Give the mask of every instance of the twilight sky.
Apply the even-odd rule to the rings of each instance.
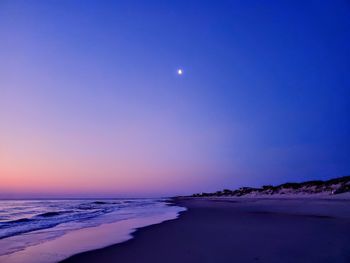
[[[266,184],[328,178],[350,174],[350,4],[347,0],[323,1],[106,1],[31,1],[1,0],[0,5],[0,197],[162,196]],[[183,68],[184,75],[176,75],[177,68]]]

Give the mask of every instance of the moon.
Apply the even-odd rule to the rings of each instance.
[[[183,75],[183,69],[178,69],[177,72],[178,75]]]

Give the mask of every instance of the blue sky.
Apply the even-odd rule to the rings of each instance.
[[[2,174],[4,184],[1,190],[10,195],[27,194],[88,195],[153,195],[178,194],[262,184],[327,178],[350,174],[350,107],[349,100],[350,74],[350,3],[344,1],[181,1],[0,1],[0,102]],[[19,181],[28,180],[34,183],[19,187]],[[184,74],[180,77],[176,73],[177,68],[183,68]]]

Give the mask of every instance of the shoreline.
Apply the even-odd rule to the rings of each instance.
[[[77,254],[110,246],[114,244],[121,243],[133,238],[133,233],[143,227],[155,224],[159,224],[168,220],[176,219],[184,208],[168,205],[168,200],[157,200],[152,203],[146,203],[146,207],[140,206],[134,210],[129,210],[132,208],[118,208],[113,212],[104,214],[98,221],[93,222],[88,225],[79,225],[72,229],[73,224],[69,222],[60,224],[52,228],[46,228],[20,235],[14,235],[8,238],[0,239],[0,246],[3,252],[0,256],[0,262],[13,263],[19,263],[23,262],[30,263],[46,263],[59,262]]]
[[[203,198],[181,197],[172,199],[171,204],[188,208],[185,212],[180,212],[178,218],[166,221],[162,223],[136,229],[132,234],[132,239],[100,249],[82,252],[60,262],[64,263],[87,262],[204,262],[225,262],[229,259],[239,262],[350,262],[350,256],[350,200],[329,198],[286,199],[228,198]]]
[[[118,246],[129,242],[138,237],[138,232],[141,232],[163,224],[169,222],[177,220],[181,217],[181,215],[187,212],[188,208],[184,206],[179,203],[176,197],[171,197],[167,201],[163,201],[169,206],[174,206],[182,208],[184,208],[184,210],[177,212],[177,216],[175,218],[164,220],[160,222],[155,223],[144,226],[134,228],[133,231],[128,234],[129,238],[114,244],[109,245],[105,247],[89,250],[78,253],[58,262],[59,263],[79,262],[79,257],[83,256],[89,253],[93,253],[97,251],[103,251],[103,250]]]

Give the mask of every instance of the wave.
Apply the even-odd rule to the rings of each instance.
[[[0,222],[0,239],[6,238],[12,236],[27,233],[29,232],[51,228],[63,223],[74,222],[79,222],[83,221],[109,213],[116,210],[116,208],[110,205],[104,204],[101,206],[103,204],[92,202],[94,203],[89,203],[81,204],[74,208],[66,211],[50,211],[38,214],[33,216],[29,218],[27,217],[4,222]]]
[[[92,202],[92,204],[110,204],[108,202],[100,201],[94,201],[96,202]]]
[[[0,223],[0,229],[2,229],[10,227],[16,224],[25,223],[27,223],[33,221],[33,219],[27,218],[22,218],[18,219],[9,221],[7,221]],[[0,237],[1,239],[1,235],[0,233]]]
[[[57,211],[53,212],[49,212],[43,213],[38,215],[38,217],[49,217],[58,216],[64,214],[70,213],[73,211],[62,211],[56,212]]]
[[[8,224],[18,223],[29,222],[33,220],[29,218],[22,218],[20,219],[14,220],[6,222]]]
[[[90,224],[90,219],[95,218],[114,212],[118,213],[117,218],[132,217],[136,215],[135,209],[147,209],[141,211],[148,211],[147,206],[154,208],[159,201],[151,200],[111,200],[107,201],[103,200],[89,201],[85,200],[73,201],[42,201],[38,202],[32,201],[27,201],[25,212],[21,213],[20,215],[12,212],[13,207],[7,210],[9,214],[4,214],[7,218],[11,218],[11,212],[13,216],[13,220],[0,222],[0,239],[35,231],[47,229],[55,227],[61,224],[68,223]],[[19,216],[23,218],[18,219]]]

